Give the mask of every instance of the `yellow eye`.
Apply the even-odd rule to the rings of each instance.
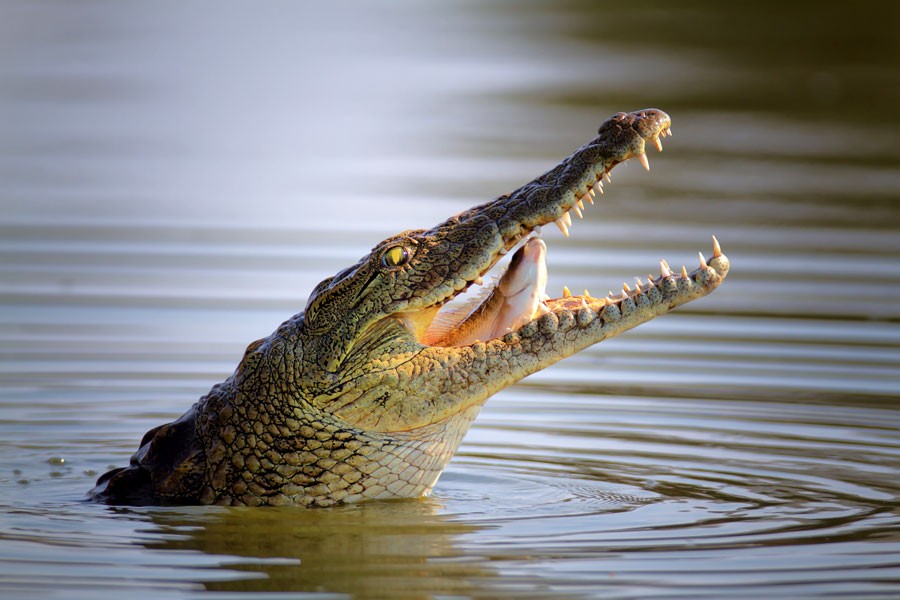
[[[410,253],[404,246],[396,246],[386,250],[382,257],[382,262],[385,267],[397,267],[405,265],[410,260]]]

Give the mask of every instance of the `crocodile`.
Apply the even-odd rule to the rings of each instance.
[[[730,263],[713,236],[713,253],[693,270],[673,270],[662,260],[659,273],[602,298],[565,291],[558,299],[546,296],[545,244],[535,242],[543,226],[554,222],[567,237],[573,211],[580,218],[616,165],[634,157],[649,171],[646,146],[662,149],[661,138],[671,134],[671,119],[662,110],[649,109],[614,115],[600,125],[597,136],[547,172],[514,191],[452,217],[430,229],[409,230],[387,238],[355,264],[316,285],[303,311],[284,322],[269,337],[250,343],[232,376],[215,386],[178,419],[147,432],[128,466],[102,474],[89,497],[107,504],[295,505],[318,507],[376,499],[421,497],[430,493],[483,404],[493,394],[566,357],[712,292],[725,279]],[[460,295],[483,284],[483,277],[510,252],[518,258],[496,285],[509,284],[498,301],[493,292],[470,310],[459,310]],[[511,301],[519,292],[528,300]]]

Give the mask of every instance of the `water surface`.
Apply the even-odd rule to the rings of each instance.
[[[367,3],[363,6],[235,5],[22,2],[0,7],[0,483],[0,593],[5,598],[191,597],[414,598],[884,598],[900,595],[900,114],[900,47],[894,3],[785,3],[649,2],[637,7],[605,2]],[[315,283],[354,262],[387,234],[429,225],[526,182],[588,139],[608,114],[652,106],[671,113],[674,133],[662,155],[651,154],[652,172],[624,165],[569,239],[546,229],[553,295],[565,285],[599,294],[656,269],[659,258],[691,267],[716,233],[733,263],[728,280],[711,296],[543,371],[490,399],[430,498],[327,509],[110,508],[82,501],[99,472],[125,464],[145,430],[176,417],[233,369],[247,345],[302,308]]]

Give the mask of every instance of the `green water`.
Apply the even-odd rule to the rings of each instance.
[[[900,596],[900,39],[900,4],[805,2],[498,2],[378,2],[361,4],[3,3],[0,10],[0,597],[7,598],[825,598],[887,598]],[[568,239],[547,228],[551,295],[567,286],[600,294],[657,268],[659,259],[692,267],[715,233],[732,262],[730,277],[713,295],[541,372],[490,399],[430,498],[326,509],[112,508],[83,502],[98,473],[125,463],[146,430],[176,417],[234,368],[246,345],[302,309],[314,284],[355,261],[390,233],[430,225],[526,182],[587,140],[607,115],[653,106],[672,114],[674,135],[661,155],[651,152],[651,172],[624,165]]]

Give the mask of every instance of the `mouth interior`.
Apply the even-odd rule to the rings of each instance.
[[[517,260],[533,240],[540,240],[540,226],[531,231],[525,231],[512,247],[516,250],[509,267],[485,286],[482,279],[491,268],[469,283],[480,288],[460,302],[459,296],[467,293],[468,287],[440,304],[420,311],[418,315],[405,317],[417,323],[412,328],[421,344],[437,346],[463,346],[498,338],[549,312],[566,309],[573,310],[589,305],[596,310],[605,305],[616,304],[641,293],[644,283],[637,277],[635,289],[623,283],[622,291],[603,298],[593,297],[585,290],[583,295],[573,296],[566,287],[561,298],[551,298],[546,295],[546,247],[540,241],[543,251],[531,253],[530,260]],[[596,193],[603,194],[603,181],[611,182],[610,171],[617,163],[594,172],[593,182],[589,176],[580,188],[572,191],[577,200],[556,220],[548,219],[544,224],[553,222],[567,238],[572,224],[571,212],[581,219],[587,205],[593,205]],[[648,285],[653,285],[663,278],[673,275],[666,261],[661,261],[659,278],[648,277]],[[672,134],[667,127],[649,141],[661,152],[662,146],[659,138]],[[646,153],[642,152],[628,158],[637,158],[640,164],[649,172],[649,164]],[[504,293],[504,287],[519,289],[513,299]],[[515,280],[515,287],[502,284]],[[688,277],[686,270],[682,266],[682,276]]]
[[[532,234],[520,242],[507,267],[493,267],[501,272],[488,285],[480,282],[476,290],[468,292],[463,300],[458,296],[443,306],[428,326],[420,341],[427,345],[450,346],[462,346],[499,337],[522,326],[529,321],[550,311],[544,302],[549,299],[546,293],[547,276],[546,259],[546,245],[538,235]]]

